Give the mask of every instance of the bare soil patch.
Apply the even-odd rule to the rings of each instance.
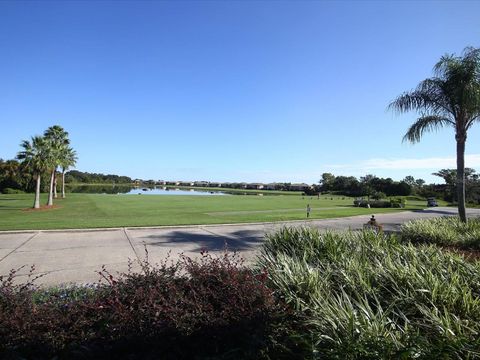
[[[46,206],[48,205],[42,205],[41,207],[37,209],[33,208],[28,208],[21,210],[28,212],[33,211],[37,212],[38,211],[45,211],[57,209],[62,208],[62,206],[56,205]]]
[[[467,249],[461,248],[454,246],[443,246],[442,249],[462,255],[466,260],[473,261],[480,261],[480,250],[474,249]]]

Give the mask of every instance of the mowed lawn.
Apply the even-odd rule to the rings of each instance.
[[[310,219],[330,218],[356,215],[400,211],[400,209],[367,209],[353,207],[353,198],[337,196],[306,197],[289,195],[281,196],[234,195],[226,196],[124,195],[90,194],[67,194],[67,199],[55,199],[55,208],[36,210],[29,209],[33,203],[33,194],[23,194],[19,195],[0,195],[0,230],[53,229],[151,226],[264,222],[294,220],[305,220],[307,203],[312,209]],[[425,207],[425,201],[410,201],[405,209],[420,209]],[[46,195],[42,193],[42,204],[46,203]]]

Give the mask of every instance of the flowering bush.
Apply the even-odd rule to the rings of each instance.
[[[226,253],[219,258],[203,253],[198,261],[184,256],[179,262],[163,263],[153,266],[146,259],[142,264],[142,273],[129,272],[117,277],[112,275],[104,267],[100,272],[103,281],[93,286],[42,289],[34,288],[32,281],[22,285],[14,285],[15,270],[6,278],[0,278],[0,356],[10,354],[31,358],[76,358],[80,353],[82,358],[195,358],[210,357],[255,358],[267,347],[272,323],[281,311],[272,293],[266,286],[266,274],[246,268],[237,255]]]

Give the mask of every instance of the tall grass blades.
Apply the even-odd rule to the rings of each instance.
[[[417,220],[408,222],[401,227],[401,235],[403,240],[415,243],[430,243],[445,246],[454,246],[466,249],[476,249],[480,250],[480,218],[472,218],[466,223],[461,222],[458,217],[444,217],[421,220]]]
[[[439,356],[445,358],[475,358],[480,356],[480,263],[467,262],[460,255],[445,253],[433,246],[416,247],[411,244],[402,244],[396,237],[366,232],[320,232],[311,228],[285,228],[267,238],[258,265],[268,270],[271,285],[280,296],[303,316],[302,326],[291,333],[293,337],[302,338],[305,344],[303,358],[347,359],[368,358],[374,359],[409,358],[428,359]]]

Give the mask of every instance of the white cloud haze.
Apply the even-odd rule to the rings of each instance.
[[[350,169],[354,171],[359,170],[403,170],[428,169],[439,170],[443,168],[456,168],[456,157],[431,157],[433,158],[395,159],[391,159],[379,158],[366,160],[355,164],[343,164],[329,165],[326,167],[333,169]],[[480,167],[480,154],[470,154],[465,156],[465,166],[473,168]]]

